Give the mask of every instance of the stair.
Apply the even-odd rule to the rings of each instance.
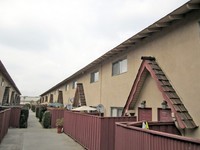
[[[10,104],[9,103],[9,87],[6,87],[4,93],[3,100],[2,101],[2,105]]]
[[[84,91],[83,84],[81,83],[77,83],[77,86],[74,98],[73,107],[86,106],[86,101]]]

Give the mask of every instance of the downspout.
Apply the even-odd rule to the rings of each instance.
[[[100,65],[100,105],[102,101],[101,98],[102,100],[102,73],[103,75],[102,70],[102,62]]]

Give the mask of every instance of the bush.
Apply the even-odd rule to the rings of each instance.
[[[46,128],[50,128],[51,126],[51,115],[49,111],[45,111],[43,115],[42,122],[43,127]]]
[[[28,122],[29,111],[28,107],[24,107],[21,109],[20,120],[20,128],[27,128],[28,124],[27,120]]]
[[[39,106],[36,106],[35,110],[36,112],[36,117],[39,118]]]
[[[31,109],[34,113],[36,111],[35,108],[36,110],[36,105],[33,104],[31,105]]]
[[[23,106],[26,107],[29,109],[31,108],[31,105],[28,103],[27,103]]]
[[[47,110],[46,106],[40,106],[39,109],[39,122],[43,121],[42,120],[43,115],[46,110]]]

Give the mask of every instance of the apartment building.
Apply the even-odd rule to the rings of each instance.
[[[168,119],[175,119],[178,128],[182,129],[182,134],[187,136],[200,137],[200,131],[198,127],[200,123],[200,119],[198,115],[200,111],[198,107],[200,103],[199,99],[200,81],[199,75],[200,71],[200,1],[198,0],[191,0],[175,10],[128,39],[98,58],[94,61],[48,90],[41,94],[42,102],[56,102],[62,98],[64,105],[73,103],[77,83],[82,83],[84,88],[85,99],[88,106],[96,106],[101,103],[104,107],[105,116],[117,116],[124,115],[128,112],[133,115],[137,116],[139,122],[139,108],[142,108],[141,104],[145,103],[145,108],[150,108],[151,110],[149,120],[155,121],[159,121],[159,115],[158,111],[162,108],[162,104],[167,103],[167,107],[171,110],[167,114]],[[144,77],[139,74],[143,61],[149,61],[147,60],[141,60],[141,57],[146,58],[153,58],[156,64],[164,75],[166,79],[177,95],[179,100],[172,102],[168,95],[163,93],[158,87],[157,80],[161,80],[158,78],[152,77],[151,71],[146,73]],[[135,96],[134,87],[137,89],[135,84],[136,80],[142,81],[135,100],[130,95]],[[183,114],[189,117],[186,118],[180,116]],[[178,115],[178,117],[174,117],[173,115]],[[186,121],[180,121],[185,119]]]
[[[19,105],[20,103],[20,96],[21,94],[19,90],[11,77],[7,71],[5,67],[1,61],[0,62],[0,105]]]

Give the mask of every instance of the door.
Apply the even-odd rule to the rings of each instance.
[[[138,121],[152,121],[152,108],[138,108]]]
[[[58,95],[58,99],[57,102],[63,104],[63,95],[62,91],[59,91]]]
[[[173,121],[171,114],[171,109],[167,108],[169,109],[166,109],[158,108],[158,121]]]

